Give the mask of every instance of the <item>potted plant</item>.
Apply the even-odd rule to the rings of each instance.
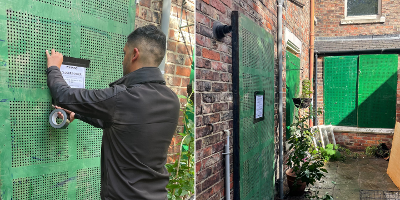
[[[310,112],[306,112],[302,117],[295,116],[295,121],[290,127],[292,134],[288,140],[289,145],[290,143],[289,156],[286,164],[289,168],[286,172],[288,184],[292,195],[299,195],[303,194],[305,189],[307,185],[311,184],[312,185],[318,180],[319,180],[324,176],[323,172],[327,173],[327,170],[323,168],[324,164],[324,159],[320,152],[314,144],[312,139],[313,135],[312,128],[307,124],[312,117],[314,112],[311,108]],[[319,110],[314,114],[320,114],[323,112]],[[317,129],[314,131],[318,131]]]
[[[301,108],[306,108],[310,105],[312,98],[311,100],[311,96],[312,92],[310,88],[311,88],[311,81],[307,79],[304,79],[302,82],[302,93],[300,97],[301,98],[293,98],[293,101],[296,107]]]

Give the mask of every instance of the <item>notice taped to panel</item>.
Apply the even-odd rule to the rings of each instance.
[[[88,60],[81,59],[68,57],[64,57],[63,63],[62,64],[60,70],[64,79],[71,88],[85,88],[85,76],[86,68],[89,67],[90,61]]]
[[[264,119],[264,91],[256,91],[254,95],[255,99],[254,106],[254,123],[255,123]]]
[[[61,66],[60,70],[62,74],[64,79],[71,88],[85,88],[85,74],[86,70],[84,67],[80,67],[67,65],[61,65]]]

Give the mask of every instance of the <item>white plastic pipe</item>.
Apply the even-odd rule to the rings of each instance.
[[[171,4],[171,0],[164,0],[162,1],[163,3],[161,21],[161,30],[166,36],[166,41],[168,41],[169,25],[170,18]],[[161,69],[162,74],[164,74],[165,70],[165,65],[167,53],[165,53],[165,55],[162,61],[159,66],[160,71]],[[166,43],[167,45],[167,42]]]
[[[223,153],[225,156],[225,194],[226,192],[225,197],[226,200],[230,200],[230,156],[229,145],[229,141],[230,131],[228,130],[224,130],[224,131],[226,134],[226,136],[225,153]]]

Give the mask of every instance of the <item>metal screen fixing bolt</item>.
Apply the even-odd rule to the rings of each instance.
[[[232,32],[232,26],[224,25],[222,23],[218,22],[214,22],[213,27],[213,35],[216,39],[220,39],[224,37],[225,37],[226,34]]]

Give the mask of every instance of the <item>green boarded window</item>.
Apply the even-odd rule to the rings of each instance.
[[[394,128],[396,113],[396,97],[398,58],[397,54],[389,55],[371,55],[349,56],[342,56],[326,57],[324,60],[324,103],[325,112],[324,116],[325,124],[329,124],[341,126],[354,126],[368,128]]]
[[[324,89],[325,119],[325,124],[328,124],[344,126],[357,126],[356,101],[357,92],[356,94],[357,74],[358,56],[335,56],[333,57],[326,57],[324,60]]]
[[[287,51],[286,54],[286,127],[290,126],[293,122],[293,120],[296,108],[292,99],[297,97],[299,92],[300,72],[300,58],[299,58],[293,54]],[[290,130],[291,129],[287,128],[286,133],[286,138],[290,138]]]
[[[358,127],[381,128],[394,128],[395,123],[396,111],[397,78],[398,58],[398,54],[393,54],[389,55],[360,55],[359,60],[359,76],[358,99]]]

